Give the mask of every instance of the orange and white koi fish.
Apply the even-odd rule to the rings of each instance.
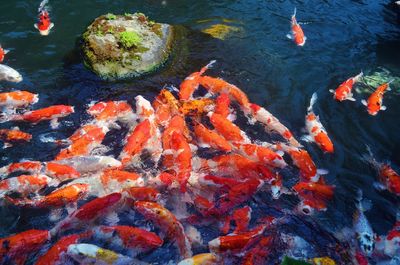
[[[179,97],[180,100],[187,100],[191,99],[194,92],[198,87],[199,86],[200,78],[208,69],[212,67],[212,65],[217,61],[213,60],[210,63],[203,67],[199,72],[195,72],[190,75],[180,84]]]
[[[0,107],[12,108],[25,107],[29,105],[37,103],[39,99],[38,95],[36,94],[31,93],[27,91],[23,91],[17,90],[18,91],[6,92],[0,93]]]
[[[1,120],[1,122],[10,121],[20,121],[29,122],[35,124],[45,120],[51,120],[51,127],[54,129],[58,127],[58,119],[69,115],[74,112],[74,107],[65,105],[55,105],[50,107],[26,112],[20,115],[11,115]]]
[[[178,263],[178,265],[216,265],[220,264],[218,256],[212,253],[201,253],[203,254],[198,254],[190,258],[186,259],[183,260]]]
[[[119,121],[126,124],[131,125],[135,119],[131,106],[125,101],[109,101],[105,102],[99,102],[90,105],[87,111],[90,115],[94,117],[96,122],[101,122],[106,124],[110,128],[115,128],[119,129],[119,125],[115,122]]]
[[[98,156],[92,155],[90,156],[76,156],[61,160],[57,160],[57,163],[64,165],[67,165],[74,168],[78,173],[83,174],[93,172],[98,172],[103,170],[107,168],[116,168],[122,166],[121,162],[110,156]]]
[[[55,208],[62,207],[68,204],[76,202],[81,199],[82,199],[88,194],[89,190],[89,184],[75,183],[77,184],[72,184],[61,188],[56,190],[45,196],[37,198],[31,199],[16,199],[6,196],[6,200],[18,207],[51,208]]]
[[[274,167],[283,168],[287,166],[287,165],[283,158],[283,151],[276,151],[276,152],[265,146],[258,145],[254,144],[247,144],[233,143],[236,152],[245,157],[254,161]]]
[[[84,232],[84,233],[68,235],[61,238],[43,255],[38,258],[35,264],[36,265],[56,265],[61,264],[63,256],[67,251],[69,246],[72,244],[76,244],[81,240],[90,237],[91,233],[89,232]]]
[[[3,49],[1,45],[0,44],[0,63],[3,62],[4,59],[6,54],[10,51],[6,49]]]
[[[334,186],[330,186],[326,184],[320,179],[318,183],[316,182],[300,182],[293,186],[293,190],[297,192],[302,202],[300,206],[299,206],[301,211],[306,214],[311,214],[312,210],[315,209],[319,211],[326,211],[326,201],[332,198],[334,193]]]
[[[129,164],[132,161],[133,157],[139,155],[143,149],[145,145],[151,136],[151,125],[149,119],[145,119],[145,120],[138,124],[134,128],[128,135],[125,141],[126,144],[124,146],[119,158],[120,158],[122,164],[125,165]]]
[[[151,221],[165,234],[166,238],[172,241],[175,241],[178,247],[180,253],[183,258],[189,258],[192,256],[192,252],[190,242],[185,234],[184,229],[181,223],[177,219],[170,211],[159,204],[158,203],[142,201],[136,201],[134,204],[136,210],[141,214],[147,219]]]
[[[325,129],[321,123],[318,116],[313,112],[313,106],[317,99],[317,95],[318,94],[314,93],[311,98],[309,107],[308,108],[308,112],[305,120],[306,126],[307,132],[308,130],[308,135],[301,138],[306,141],[311,141],[316,143],[320,148],[323,152],[330,153],[334,153],[334,148],[333,144],[328,135]]]
[[[248,143],[251,141],[250,140],[244,132],[237,126],[232,122],[226,118],[217,113],[209,112],[208,115],[209,118],[211,123],[214,127],[227,141],[243,143]]]
[[[213,94],[222,93],[226,93],[229,97],[230,99],[235,101],[242,107],[247,107],[250,103],[248,98],[247,96],[241,89],[234,85],[229,83],[222,79],[208,76],[203,76],[199,79],[201,85],[206,88],[208,92]]]
[[[291,18],[291,33],[286,35],[289,39],[293,39],[297,46],[304,46],[305,43],[307,38],[306,38],[302,29],[298,23],[296,19],[296,9],[295,7],[294,12]]]
[[[203,124],[200,123],[194,126],[194,131],[198,142],[200,147],[209,147],[218,150],[229,152],[233,149],[232,148],[230,144],[224,137],[213,131],[205,127]]]
[[[282,150],[290,156],[293,161],[293,164],[298,168],[300,172],[300,176],[307,181],[317,182],[320,176],[320,175],[324,175],[328,173],[325,169],[317,169],[317,168],[311,157],[307,151],[303,149],[298,148],[281,143],[276,145],[276,150]]]
[[[116,188],[118,191],[122,189],[120,188],[125,188],[133,186],[142,186],[144,185],[144,181],[142,177],[136,173],[124,171],[116,169],[110,168],[112,169],[106,169],[100,177],[101,182],[104,188],[109,191],[114,191]]]
[[[174,155],[174,169],[180,188],[182,192],[186,192],[186,186],[191,174],[192,168],[192,151],[188,143],[182,133],[173,132],[171,139],[171,149]]]
[[[76,131],[69,139],[71,143],[69,147],[61,150],[57,156],[56,156],[55,160],[59,160],[64,159],[75,156],[80,156],[89,155],[91,152],[93,150],[100,145],[104,138],[106,134],[109,130],[107,126],[103,126],[91,124],[87,124]]]
[[[48,0],[43,0],[40,4],[39,9],[38,7],[39,15],[39,19],[38,23],[36,23],[35,22],[34,27],[39,30],[40,35],[47,36],[50,32],[50,31],[54,26],[55,25],[51,22],[50,18],[46,5],[48,2]]]
[[[9,193],[14,192],[19,192],[22,196],[26,196],[30,193],[36,192],[48,185],[55,184],[55,180],[44,175],[21,175],[21,176],[9,178],[4,180],[0,181],[0,198]]]
[[[232,115],[229,107],[231,103],[230,100],[229,95],[225,93],[222,93],[216,98],[215,103],[215,108],[214,112],[230,120],[234,120],[234,115]]]
[[[257,121],[263,124],[266,132],[270,132],[273,131],[279,134],[294,147],[301,147],[301,144],[295,139],[293,135],[287,127],[283,125],[280,121],[264,108],[256,104],[251,103],[248,109],[244,109],[245,113],[249,113],[251,123],[253,123],[253,120]]]
[[[389,86],[390,84],[393,80],[383,84],[376,89],[370,96],[367,101],[363,99],[361,102],[363,105],[367,107],[367,110],[369,114],[374,116],[377,115],[380,110],[386,110],[387,108],[386,106],[382,105],[383,97],[384,93],[391,90]]]
[[[0,129],[0,140],[4,142],[3,147],[4,148],[10,147],[13,145],[10,143],[19,142],[28,142],[31,140],[32,136],[31,134],[21,131],[20,131],[18,127],[13,128],[15,129]]]
[[[127,195],[130,198],[136,201],[151,201],[155,202],[159,200],[161,198],[161,194],[159,193],[157,189],[150,187],[131,187],[123,190]]]
[[[339,86],[336,90],[329,90],[330,92],[334,94],[333,98],[339,101],[343,101],[346,100],[355,101],[355,100],[351,91],[352,91],[354,84],[355,84],[360,80],[363,75],[363,72],[359,72],[361,73],[357,75],[348,79],[341,84]]]
[[[117,207],[122,200],[122,196],[121,193],[113,193],[103,197],[99,197],[85,204],[73,212],[65,219],[60,222],[50,231],[52,235],[56,235],[63,231],[79,227],[83,225],[87,226],[89,222],[93,222],[101,216],[104,216],[111,211]]]
[[[13,235],[0,239],[0,264],[7,264],[10,259],[17,264],[25,264],[28,255],[39,250],[44,244],[50,240],[50,235],[49,231],[45,230],[38,230],[32,229]]]
[[[158,236],[154,233],[137,227],[129,226],[117,225],[119,226],[100,226],[93,229],[92,230],[94,238],[114,247],[119,248],[129,249],[130,252],[135,251],[132,255],[151,250],[159,247],[163,244],[163,240]]]

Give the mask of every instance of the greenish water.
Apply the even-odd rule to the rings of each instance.
[[[0,83],[0,91],[8,91],[12,88],[31,91],[40,94],[40,101],[33,107],[37,108],[57,104],[67,104],[76,106],[76,114],[64,119],[60,130],[52,131],[46,122],[35,126],[20,124],[20,128],[32,133],[34,137],[31,143],[14,148],[0,151],[0,166],[23,159],[50,161],[61,147],[39,141],[39,135],[47,135],[58,138],[66,138],[89,118],[84,112],[90,101],[127,99],[132,104],[134,96],[141,94],[151,100],[165,84],[177,85],[189,74],[213,59],[218,60],[210,75],[219,76],[236,85],[246,92],[251,101],[264,106],[292,130],[298,138],[303,134],[304,118],[311,94],[317,90],[319,98],[315,108],[335,145],[335,155],[323,155],[315,145],[305,145],[319,167],[328,169],[327,182],[336,186],[335,197],[329,204],[328,211],[315,216],[301,218],[308,221],[313,220],[326,231],[333,232],[351,224],[356,189],[361,188],[368,199],[372,200],[373,208],[366,214],[377,234],[386,234],[393,224],[400,200],[388,192],[375,190],[372,184],[376,179],[375,172],[359,158],[366,152],[365,144],[371,146],[378,159],[391,161],[394,168],[400,170],[400,123],[399,86],[385,95],[384,104],[389,108],[375,117],[369,116],[359,101],[369,95],[364,93],[355,95],[357,102],[336,103],[328,90],[336,88],[341,82],[363,70],[367,75],[381,67],[389,70],[393,76],[400,76],[400,30],[393,7],[386,1],[191,1],[124,1],[50,1],[50,12],[55,28],[48,37],[41,37],[33,26],[36,21],[38,1],[24,1],[10,0],[0,2],[0,43],[4,47],[11,50],[4,63],[18,70],[25,78],[20,84]],[[182,51],[164,70],[137,80],[111,83],[102,81],[84,68],[75,50],[76,41],[85,28],[96,16],[107,13],[143,12],[155,21],[183,25],[188,28],[188,51]],[[22,213],[17,225],[10,226],[20,214],[16,209],[2,209],[4,219],[0,220],[2,236],[32,228],[46,228],[47,219],[35,213]],[[304,48],[297,47],[285,37],[290,28],[289,19],[296,5],[298,20],[305,23],[302,27],[308,39]],[[214,23],[225,23],[242,29],[223,41],[199,32]],[[254,201],[255,212],[262,214],[269,202],[262,197]],[[113,135],[106,140],[118,149],[121,145],[121,136]],[[274,202],[274,207],[279,208],[297,203],[289,199]],[[296,219],[294,233],[298,233],[307,226]],[[304,236],[321,243],[324,238],[314,239],[311,228]],[[7,123],[0,126],[5,129],[14,124]],[[222,19],[232,20],[229,24]]]

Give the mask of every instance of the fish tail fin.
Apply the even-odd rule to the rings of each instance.
[[[363,193],[361,189],[358,189],[357,192],[356,201],[357,201],[356,205],[359,210],[363,212],[367,211],[371,209],[372,205],[371,201],[363,198]]]
[[[317,94],[315,91],[312,95],[312,96],[310,100],[310,104],[307,110],[310,112],[311,111],[312,111],[313,106],[317,100],[318,98]]]
[[[213,67],[213,66],[216,62],[216,60],[211,60],[207,65],[200,69],[202,70],[199,71],[201,76],[202,74],[203,76],[204,72]]]
[[[4,122],[16,120],[20,120],[22,119],[20,115],[8,115],[5,113],[0,113],[0,123],[4,123]]]
[[[371,164],[376,168],[378,168],[380,167],[380,163],[375,159],[372,151],[370,146],[366,144],[366,146],[367,154],[364,154],[362,157],[365,161]]]
[[[292,19],[296,17],[297,9],[298,8],[294,7],[294,12],[292,16]]]
[[[10,51],[11,50],[6,49],[2,50],[4,51],[4,54],[8,54]]]
[[[360,80],[363,76],[364,75],[362,69],[361,72],[357,75],[354,77],[354,81],[357,82],[361,81]]]

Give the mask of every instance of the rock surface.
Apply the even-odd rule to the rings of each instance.
[[[82,39],[82,48],[85,65],[103,79],[110,80],[123,79],[140,76],[158,69],[168,58],[171,51],[174,35],[174,30],[172,26],[151,21],[143,14],[139,13],[132,14],[116,15],[112,14],[102,15],[94,20],[83,34]]]

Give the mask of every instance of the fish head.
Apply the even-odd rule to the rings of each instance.
[[[7,76],[7,81],[18,83],[22,81],[23,81],[23,79],[22,75],[15,71],[15,74],[14,72],[11,74]]]
[[[361,249],[365,254],[370,255],[373,251],[375,247],[375,236],[371,234],[366,232],[361,232],[363,233],[357,233],[357,237],[359,242],[359,245]]]

